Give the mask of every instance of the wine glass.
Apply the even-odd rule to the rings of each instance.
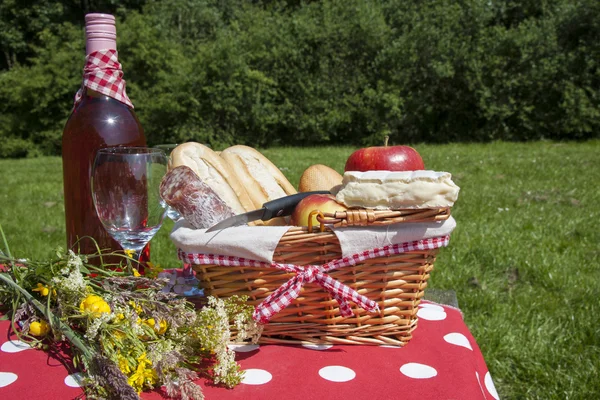
[[[112,147],[99,150],[94,161],[91,178],[92,195],[97,214],[108,233],[120,244],[127,253],[133,252],[135,261],[139,260],[140,254],[144,247],[152,238],[162,225],[166,211],[160,197],[159,190],[160,183],[167,170],[167,164],[168,160],[166,155],[161,149],[142,147]]]

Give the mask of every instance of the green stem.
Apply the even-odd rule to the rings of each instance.
[[[96,289],[97,290],[104,292],[106,292],[106,290],[100,286],[90,281],[89,280],[88,285]]]
[[[93,265],[86,265],[86,269],[87,268],[91,271],[93,271],[99,275],[110,276],[122,276],[126,274],[116,271],[108,271],[104,269],[92,266]]]
[[[10,250],[4,233],[1,224],[0,227],[0,235],[2,238],[6,254],[9,258],[12,258]]]
[[[84,344],[73,330],[59,319],[56,315],[49,310],[29,293],[15,282],[13,281],[11,277],[4,273],[0,273],[0,280],[4,282],[19,292],[29,301],[50,321],[51,325],[57,326],[60,331],[69,341],[73,345],[79,349],[83,355],[88,361],[92,361],[93,354],[91,350],[86,346]]]

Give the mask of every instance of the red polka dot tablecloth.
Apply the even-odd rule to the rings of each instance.
[[[464,323],[461,312],[454,308],[425,301],[420,304],[418,312],[419,322],[412,339],[405,347],[333,345],[300,346],[284,345],[251,345],[233,346],[239,363],[245,371],[244,382],[233,389],[218,387],[203,379],[199,380],[207,399],[276,399],[280,400],[307,399],[463,399],[495,399],[499,398],[479,347]],[[72,399],[82,394],[77,373],[71,374],[57,358],[42,351],[33,349],[8,335],[9,321],[0,321],[0,399]],[[164,392],[141,393],[142,399],[164,399]]]

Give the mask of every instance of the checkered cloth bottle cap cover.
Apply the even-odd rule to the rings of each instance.
[[[123,74],[121,65],[118,61],[118,54],[116,50],[112,49],[94,51],[87,56],[83,76],[83,84],[75,96],[74,107],[82,100],[82,98],[86,87],[117,100],[132,108],[134,107],[126,93],[126,81],[122,78]]]

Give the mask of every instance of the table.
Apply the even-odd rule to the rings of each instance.
[[[418,309],[419,323],[412,340],[403,347],[334,345],[306,346],[267,345],[257,346],[250,345],[234,346],[238,361],[246,373],[244,382],[233,389],[218,388],[203,379],[199,380],[207,399],[279,399],[283,400],[306,399],[484,399],[490,400],[499,398],[479,347],[464,322],[460,309],[423,300]],[[59,360],[42,351],[32,349],[8,336],[9,321],[0,321],[0,399],[70,399],[83,395],[76,374],[71,375]],[[142,399],[165,399],[164,391],[156,391],[142,394]]]

